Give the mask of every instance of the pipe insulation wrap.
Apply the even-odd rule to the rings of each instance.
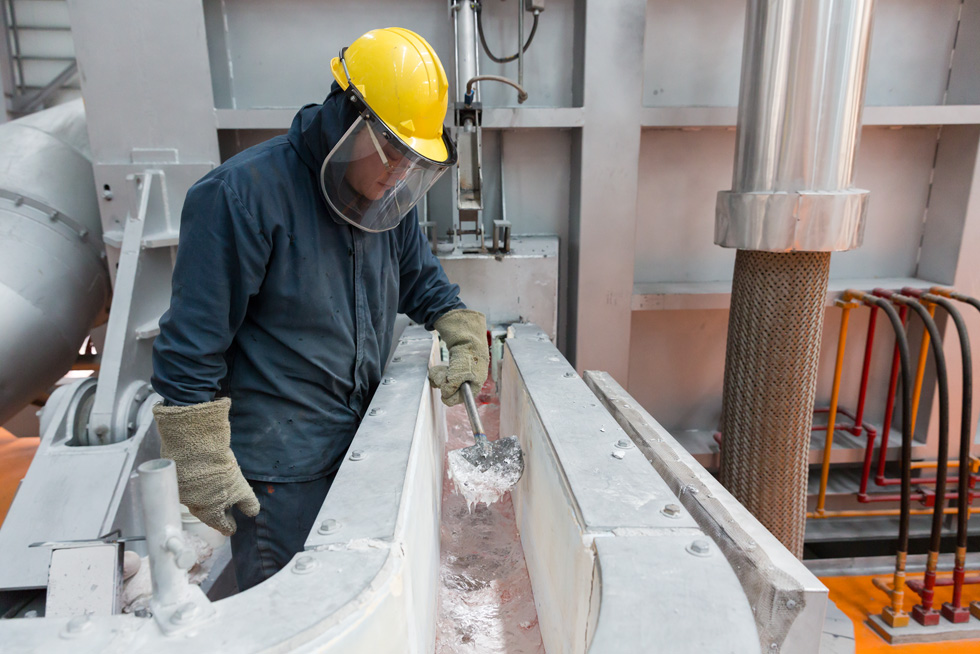
[[[824,308],[831,256],[829,252],[777,253],[739,250],[736,255],[726,356],[722,417],[721,480],[724,486],[792,552],[802,558],[805,524],[809,445],[824,316]]]
[[[110,289],[109,275],[103,259],[102,230],[88,143],[83,103],[78,100],[0,126],[0,307],[0,425],[45,391],[70,369],[90,328],[107,305]]]

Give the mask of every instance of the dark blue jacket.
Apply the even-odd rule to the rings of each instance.
[[[340,462],[381,379],[397,312],[429,328],[444,312],[464,306],[458,298],[458,286],[450,284],[421,231],[414,210],[393,230],[374,235],[350,226],[332,213],[321,196],[318,175],[325,156],[355,118],[336,85],[322,105],[308,105],[298,112],[288,133],[239,153],[204,177],[189,190],[183,208],[170,307],[162,318],[153,350],[153,388],[170,403],[180,405],[207,402],[219,395],[231,395],[232,448],[246,478],[269,482],[311,480],[334,472]]]

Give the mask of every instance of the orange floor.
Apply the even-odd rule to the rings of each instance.
[[[887,602],[887,597],[880,591],[873,587],[870,576],[848,576],[844,577],[824,577],[820,579],[830,590],[830,597],[843,612],[854,622],[857,653],[895,652],[901,654],[935,652],[946,654],[977,654],[980,650],[980,640],[966,641],[948,641],[931,644],[890,645],[877,634],[866,622],[869,613],[879,613]],[[965,586],[964,597],[965,602],[980,600],[980,586]],[[936,597],[936,607],[951,598],[952,587],[937,588]],[[919,598],[907,589],[905,599],[905,607],[908,612]],[[980,626],[980,621],[973,620]]]
[[[39,438],[35,437],[17,438],[5,429],[0,428],[0,523],[1,525],[12,502],[20,481],[26,474],[39,443]]]

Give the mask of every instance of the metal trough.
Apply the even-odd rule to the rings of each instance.
[[[550,652],[641,652],[669,642],[671,652],[758,652],[762,643],[748,594],[712,531],[699,522],[600,401],[536,326],[512,326],[504,353],[501,382],[501,434],[518,434],[527,455],[527,472],[512,496],[545,648]],[[159,610],[151,619],[124,615],[6,620],[0,623],[4,651],[87,652],[235,651],[431,652],[434,646],[439,572],[439,521],[446,426],[443,406],[425,380],[429,360],[438,354],[430,334],[417,326],[405,330],[380,386],[301,554],[274,577],[250,590],[212,603],[203,611]],[[809,646],[792,651],[816,651],[820,628],[818,621]]]

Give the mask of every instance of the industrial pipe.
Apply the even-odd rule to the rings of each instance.
[[[900,358],[899,345],[897,341],[893,353],[892,367],[890,372],[885,411],[883,422],[882,437],[876,472],[876,483],[885,476],[886,457],[898,381]],[[899,315],[903,328],[907,320],[908,307],[902,306],[899,310]]]
[[[728,332],[722,414],[721,482],[791,551],[802,557],[805,524],[809,445],[831,251],[850,250],[862,242],[868,192],[852,188],[854,162],[857,152],[869,49],[873,0],[843,0],[831,3],[814,0],[749,0],[746,16],[732,189],[717,194],[715,244],[737,248]]]
[[[110,290],[109,274],[104,261],[101,226],[82,100],[74,101],[0,125],[0,308],[0,425],[46,391],[71,368],[91,327],[107,307]]]
[[[878,309],[872,306],[869,316],[868,329],[865,344],[865,348],[857,406],[854,418],[854,426],[852,433],[856,436],[860,435],[861,431],[865,407],[870,373],[871,362],[875,337]]]
[[[188,588],[187,570],[195,564],[196,558],[193,548],[188,547],[183,537],[177,486],[176,467],[173,461],[168,459],[155,459],[141,464],[138,468],[144,522],[152,585],[153,602],[156,607],[173,606],[184,599]]]
[[[838,345],[832,389],[820,480],[816,511],[819,516],[824,512],[834,434],[836,426],[836,421],[842,373],[850,311],[861,305],[857,302],[845,300],[840,300],[836,303],[842,310]]]
[[[939,398],[939,425],[936,494],[923,588],[920,598],[921,602],[913,607],[912,617],[923,626],[937,625],[941,614],[933,608],[934,589],[941,539],[948,453],[949,400],[947,371],[940,333],[929,310],[913,298],[899,294],[891,294],[890,299],[897,303],[909,306],[922,320],[930,336],[930,343],[936,369]]]

